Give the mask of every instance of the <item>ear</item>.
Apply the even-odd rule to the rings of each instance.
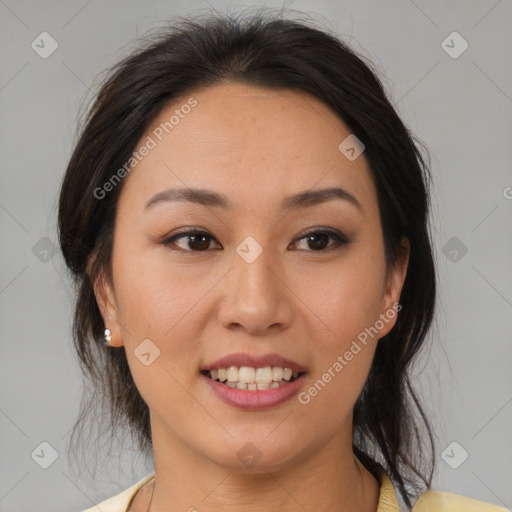
[[[381,304],[381,313],[380,318],[384,325],[382,329],[379,329],[379,338],[381,338],[391,331],[396,322],[398,312],[401,308],[398,303],[407,272],[410,253],[410,245],[409,241],[406,237],[402,237],[397,251],[397,255],[394,267],[389,268],[386,277],[386,282]]]
[[[111,330],[111,341],[107,343],[113,347],[120,347],[124,345],[122,334],[121,326],[117,319],[118,317],[118,310],[116,302],[115,294],[105,274],[104,270],[101,270],[94,282],[93,285],[95,297],[104,322],[105,327]],[[88,265],[88,272],[89,274],[90,265]]]

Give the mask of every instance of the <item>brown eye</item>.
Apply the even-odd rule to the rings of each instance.
[[[336,231],[323,229],[325,230],[319,230],[311,231],[297,240],[293,245],[296,245],[297,241],[306,240],[309,248],[314,252],[319,252],[326,251],[337,248],[348,243],[347,239],[342,235]],[[334,241],[329,247],[329,239]]]
[[[178,250],[182,250],[192,252],[203,252],[209,249],[211,241],[215,239],[205,231],[187,231],[175,235],[163,241],[162,244],[167,246],[172,245],[178,246]],[[180,246],[175,242],[178,240],[185,239],[189,239]]]
[[[169,246],[174,249],[189,252],[206,252],[210,247],[211,242],[216,239],[208,233],[204,231],[190,230],[176,234],[171,237],[164,240],[161,245]],[[300,240],[306,240],[309,252],[326,252],[341,247],[349,242],[342,234],[330,229],[322,229],[308,232],[293,243],[294,248]],[[186,239],[180,245],[175,241]],[[329,244],[330,240],[333,243]]]

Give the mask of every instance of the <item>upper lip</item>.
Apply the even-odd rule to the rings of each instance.
[[[201,370],[209,370],[223,368],[227,368],[231,366],[243,367],[241,366],[257,368],[270,366],[271,367],[278,367],[289,368],[293,371],[304,372],[307,370],[300,364],[278,354],[274,353],[259,356],[251,355],[247,353],[238,352],[221,358],[211,363],[205,365]]]

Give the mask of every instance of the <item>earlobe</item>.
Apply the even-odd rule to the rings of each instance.
[[[120,325],[117,319],[117,308],[114,294],[103,270],[102,270],[94,281],[93,286],[95,296],[98,307],[102,316],[105,327],[105,344],[114,347],[119,347],[124,345],[122,338]]]

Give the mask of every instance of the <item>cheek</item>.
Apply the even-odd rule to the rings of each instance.
[[[371,257],[371,251],[355,251],[352,255],[328,272],[329,278],[325,279],[324,271],[317,271],[302,288],[303,297],[308,297],[305,301],[317,318],[314,322],[320,327],[314,339],[315,365],[313,369],[314,375],[303,401],[311,400],[312,407],[318,411],[329,409],[339,420],[349,414],[361,391],[370,369],[378,339],[373,328],[380,315],[382,283],[384,278],[385,267],[380,259]],[[378,251],[374,250],[374,254],[379,255]]]
[[[194,307],[208,289],[207,285],[189,275],[192,270],[192,266],[187,267],[187,271],[183,272],[165,265],[165,259],[140,250],[132,251],[124,244],[119,244],[119,250],[113,254],[114,278],[119,318],[124,330],[123,337],[127,358],[133,378],[139,391],[146,402],[153,411],[162,411],[162,407],[167,407],[169,396],[174,396],[181,406],[173,408],[180,410],[193,407],[193,402],[182,386],[195,377],[187,363],[198,350],[193,340],[200,338],[194,334],[200,329]],[[149,352],[150,365],[143,364],[141,347],[145,347],[144,352]]]
[[[352,338],[357,336],[364,329],[373,325],[379,316],[382,298],[382,284],[384,277],[384,268],[367,255],[354,253],[354,257],[346,258],[342,263],[335,265],[328,269],[319,269],[309,275],[309,279],[301,284],[301,291],[296,294],[300,297],[304,297],[304,301],[311,311],[318,319],[325,339],[329,341],[328,345],[335,344],[338,348]]]
[[[337,424],[349,416],[369,374],[378,338],[371,335],[373,327],[380,314],[380,280],[382,276],[378,267],[359,260],[359,264],[344,270],[340,268],[324,286],[317,286],[307,299],[319,320],[314,322],[322,327],[314,338],[314,366],[309,384],[302,395],[301,402],[319,417],[323,416],[323,411],[329,410],[333,422]],[[304,428],[310,428],[309,422]]]
[[[120,318],[130,332],[137,336],[153,337],[161,339],[169,330],[179,328],[191,307],[201,298],[201,290],[207,286],[193,271],[193,266],[186,266],[182,268],[170,267],[166,262],[165,255],[159,251],[145,252],[138,247],[136,251],[125,250],[120,245],[118,253],[114,253],[114,278]]]

